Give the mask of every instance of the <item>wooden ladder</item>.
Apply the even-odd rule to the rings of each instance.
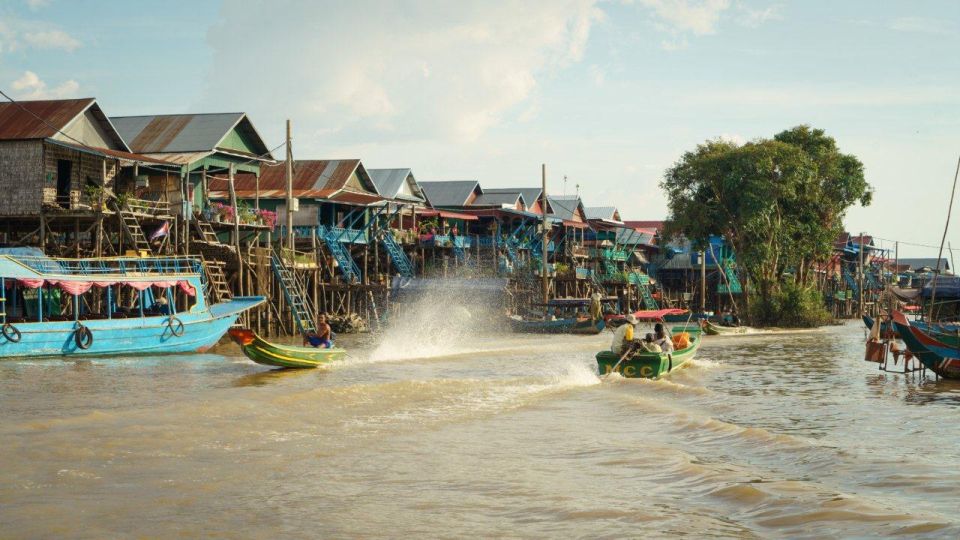
[[[225,270],[225,262],[221,261],[213,261],[201,259],[207,276],[209,292],[216,302],[222,302],[230,300],[233,296],[226,279]]]
[[[211,224],[207,221],[198,216],[193,221],[195,228],[199,235],[202,241],[211,244],[221,244]]]
[[[150,254],[154,253],[135,215],[129,211],[118,209],[118,213],[126,235],[138,252],[145,251]]]

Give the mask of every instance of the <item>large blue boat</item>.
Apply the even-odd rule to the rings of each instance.
[[[0,255],[0,358],[75,355],[149,355],[171,353],[202,352],[217,343],[241,313],[264,302],[264,297],[236,297],[227,301],[209,305],[206,300],[202,267],[199,259],[187,257],[132,257],[85,259],[53,259],[38,253],[31,255]]]

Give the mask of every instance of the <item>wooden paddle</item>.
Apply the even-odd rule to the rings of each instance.
[[[634,345],[635,344],[631,343],[626,352],[622,355],[618,361],[610,371],[604,376],[609,377],[613,373],[617,371],[617,369],[620,365],[634,350]]]

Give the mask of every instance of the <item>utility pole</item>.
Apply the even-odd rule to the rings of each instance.
[[[287,182],[286,219],[287,247],[292,252],[294,249],[293,218],[294,206],[293,189],[293,162],[291,142],[291,121],[287,118],[286,125],[286,178]]]
[[[701,280],[700,303],[700,312],[703,313],[705,312],[706,289],[706,269],[705,252],[701,250],[699,254],[701,265]]]
[[[542,187],[541,202],[543,223],[542,250],[542,283],[543,301],[546,305],[549,300],[549,287],[547,267],[548,261],[548,253],[549,231],[547,220],[547,202],[546,179],[546,171],[545,164],[542,164]]]
[[[865,314],[863,285],[864,279],[864,247],[863,243],[864,237],[864,233],[860,232],[859,249],[859,260],[858,283],[858,294],[859,292],[858,306],[861,314]]]

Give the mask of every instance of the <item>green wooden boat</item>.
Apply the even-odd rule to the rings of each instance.
[[[704,320],[703,327],[703,331],[708,335],[729,335],[746,333],[748,327],[741,326],[731,327],[718,325],[714,324],[707,320]]]
[[[681,365],[694,357],[701,343],[701,333],[695,329],[676,327],[671,330],[675,334],[684,331],[689,332],[691,343],[689,347],[669,353],[661,353],[639,352],[621,362],[616,371],[626,378],[657,378]],[[601,375],[606,375],[612,372],[621,356],[608,350],[597,353],[596,358],[598,365],[598,370]]]
[[[251,330],[243,328],[233,328],[228,331],[232,339],[240,345],[242,350],[247,357],[259,364],[284,368],[315,368],[321,365],[343,358],[346,354],[345,350],[338,348],[325,349],[321,348],[280,345],[271,343],[261,338]]]

